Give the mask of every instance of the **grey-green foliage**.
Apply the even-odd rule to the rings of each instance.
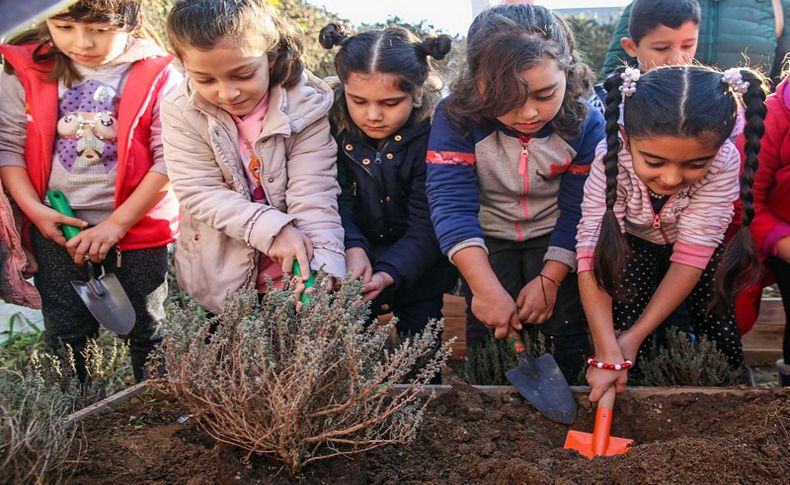
[[[667,334],[667,345],[655,351],[649,356],[637,363],[638,367],[637,372],[633,372],[628,384],[652,386],[725,386],[737,384],[740,372],[730,367],[724,354],[716,348],[715,343],[703,336],[699,337],[697,342],[692,342],[686,334],[676,329],[670,329]]]
[[[517,363],[516,354],[504,340],[497,340],[490,335],[483,344],[469,349],[464,365],[464,378],[466,382],[475,385],[510,385],[504,373],[515,367]],[[533,326],[529,326],[522,333],[526,346],[526,351],[529,355],[536,356],[543,355],[547,351],[544,336]]]
[[[395,322],[364,328],[370,306],[361,299],[359,283],[346,282],[337,292],[331,293],[324,289],[324,277],[319,277],[310,300],[300,312],[296,312],[293,294],[289,289],[271,289],[259,299],[256,289],[239,291],[228,298],[222,316],[208,317],[193,304],[171,308],[171,314],[163,329],[164,343],[162,347],[168,374],[160,383],[165,391],[172,393],[213,437],[253,452],[275,455],[293,475],[305,464],[319,459],[355,453],[386,444],[408,442],[413,439],[422,419],[425,401],[419,393],[443,365],[449,353],[449,343],[437,349],[436,341],[443,326],[443,322],[431,322],[421,334],[407,338],[390,350],[386,345]],[[393,386],[404,382],[414,385],[396,392]]]
[[[23,374],[5,369],[0,372],[0,421],[0,475],[2,482],[15,484],[60,483],[69,477],[73,461],[69,459],[75,439],[77,428],[65,425],[64,418],[74,409],[75,397],[70,390],[62,390],[59,385],[47,382],[39,373],[32,369]]]

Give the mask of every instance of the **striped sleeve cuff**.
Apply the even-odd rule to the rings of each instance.
[[[488,254],[488,250],[483,239],[484,238],[470,238],[459,243],[454,246],[448,251],[447,255],[450,261],[452,262],[454,255],[459,251],[466,248],[475,246],[480,247]]]
[[[670,259],[671,262],[678,263],[704,270],[707,266],[716,248],[680,242],[676,242],[673,248],[673,253]]]
[[[550,260],[557,261],[570,267],[571,271],[575,271],[577,267],[577,258],[575,252],[558,246],[549,246],[544,257],[544,262]]]

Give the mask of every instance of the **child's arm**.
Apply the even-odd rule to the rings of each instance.
[[[42,203],[31,182],[26,168],[15,166],[0,167],[0,177],[4,186],[22,211],[41,232],[44,237],[53,241],[64,247],[67,241],[60,228],[61,225],[71,225],[76,227],[85,228],[88,224],[87,222],[76,218],[63,215]]]
[[[784,97],[788,96],[788,82],[786,81],[779,87],[783,96],[776,95],[769,98],[766,103],[768,110],[765,121],[765,133],[761,140],[761,146],[759,154],[759,164],[754,176],[753,193],[754,218],[750,226],[750,230],[759,251],[768,256],[777,256],[788,261],[788,255],[782,256],[779,242],[790,237],[790,222],[778,218],[767,205],[767,197],[770,192],[777,189],[778,184],[777,175],[781,168],[788,172],[786,166],[788,162],[781,157],[782,145],[788,136],[788,123],[790,119],[789,108],[784,105]],[[738,136],[738,147],[743,158],[744,135]]]
[[[580,295],[589,326],[597,359],[602,362],[609,363],[620,363],[624,362],[624,356],[614,331],[612,307],[612,298],[604,291],[598,287],[592,271],[583,271],[578,274]],[[615,371],[590,367],[587,372],[587,381],[591,388],[589,399],[593,402],[597,402],[606,390],[614,384],[618,392],[623,392],[627,381],[627,370]]]
[[[577,228],[581,218],[585,184],[592,163],[596,156],[596,146],[604,137],[604,122],[601,113],[588,105],[588,116],[580,129],[577,152],[567,171],[562,175],[558,197],[559,217],[551,234],[541,274],[526,284],[518,296],[519,318],[523,322],[540,324],[552,316],[559,286],[569,272],[576,269],[576,242]]]
[[[472,291],[472,313],[487,326],[494,329],[496,339],[502,339],[506,337],[510,326],[518,330],[522,328],[517,315],[517,308],[515,303],[499,281],[488,260],[488,256],[484,249],[478,246],[470,246],[456,252],[453,256],[452,262],[456,265]]]
[[[338,209],[338,197],[340,190],[337,178],[337,146],[331,134],[329,120],[324,117],[287,139],[288,159],[287,163],[288,181],[286,192],[287,213],[295,218],[295,226],[309,238],[314,256],[310,266],[315,271],[322,269],[340,280],[346,273],[343,229]]]
[[[155,206],[166,195],[169,188],[169,182],[167,176],[157,172],[149,171],[132,193],[119,207],[114,210],[108,218],[95,226],[82,231],[67,242],[65,246],[77,265],[83,264],[87,255],[91,261],[102,262],[111,248],[120,241],[131,228]]]
[[[483,231],[479,223],[478,214],[480,205],[475,166],[476,161],[474,143],[461,129],[449,122],[445,109],[446,104],[442,101],[436,111],[428,144],[426,190],[432,220],[441,251],[456,265],[472,291],[472,313],[487,326],[495,329],[496,338],[505,338],[509,325],[520,329],[515,302],[500,283],[488,260]]]
[[[199,221],[227,234],[231,238],[242,241],[267,255],[277,235],[294,220],[294,216],[282,212],[271,206],[252,202],[245,195],[234,190],[226,180],[208,140],[208,122],[195,112],[191,112],[186,116],[180,104],[186,105],[182,95],[175,98],[168,98],[162,103],[161,116],[163,127],[162,137],[168,172],[172,186],[181,206]]]

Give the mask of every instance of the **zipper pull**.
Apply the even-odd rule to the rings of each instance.
[[[658,214],[654,214],[653,228],[658,229],[662,228],[661,227],[661,223],[660,218]]]
[[[121,268],[122,264],[122,254],[120,248],[117,246],[115,246],[116,258],[116,268]]]
[[[357,183],[358,182],[354,181],[352,183],[352,194],[355,198],[357,195]]]
[[[527,170],[528,156],[529,158],[528,150],[528,146],[522,143],[520,157],[519,169],[519,174],[523,176],[526,174]]]
[[[381,152],[376,152],[375,163],[377,164],[381,164],[382,162],[381,156]]]

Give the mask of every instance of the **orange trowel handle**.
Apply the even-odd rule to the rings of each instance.
[[[605,455],[609,447],[610,437],[610,432],[616,395],[616,389],[613,383],[600,399],[598,403],[593,434],[592,439],[593,451],[596,456]]]

